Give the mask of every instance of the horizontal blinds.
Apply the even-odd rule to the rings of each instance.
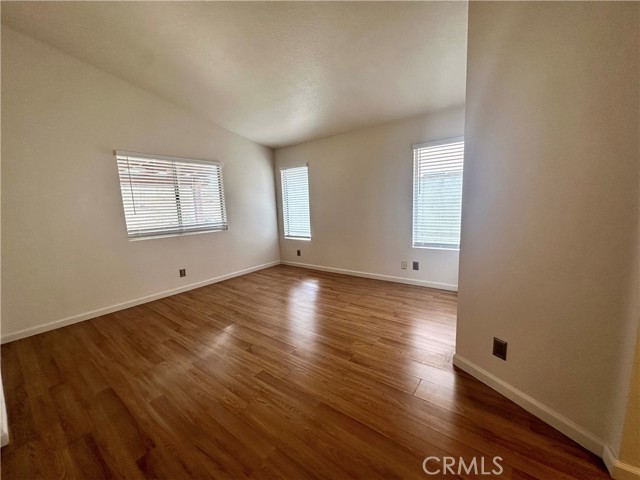
[[[413,150],[414,164],[413,232],[413,247],[428,247],[459,248],[460,241],[461,208],[464,150],[464,138],[458,138],[432,144],[416,145]]]
[[[284,233],[286,238],[311,238],[311,234],[309,204],[308,167],[304,166],[281,170],[281,177],[283,204]]]
[[[216,162],[193,161],[168,157],[136,156],[116,153],[122,197],[128,235],[133,238],[203,231],[212,231],[227,230],[227,225],[222,178],[221,164]]]

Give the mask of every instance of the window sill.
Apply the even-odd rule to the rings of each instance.
[[[289,237],[285,236],[284,239],[289,240],[306,241],[311,241],[311,238],[301,237]]]
[[[452,251],[460,251],[460,247],[448,247],[428,246],[412,246],[412,248],[417,249],[437,250]]]
[[[157,235],[149,236],[133,237],[129,237],[128,240],[132,242],[151,240],[166,238],[187,236],[203,234],[223,232],[228,230],[226,229],[217,229],[215,230],[205,230],[189,232],[176,233]]]

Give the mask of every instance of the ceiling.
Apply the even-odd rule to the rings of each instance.
[[[463,104],[465,92],[467,2],[2,2],[2,22],[16,29],[204,117],[253,141],[272,147],[279,147]]]

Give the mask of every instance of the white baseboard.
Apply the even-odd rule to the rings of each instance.
[[[107,314],[180,293],[190,290],[208,285],[281,264],[279,260],[233,272],[220,276],[187,285],[138,298],[106,307],[86,312],[44,324],[10,333],[2,336],[0,343],[4,344],[41,333]]]
[[[640,480],[640,468],[615,460],[614,467],[614,473],[611,475],[617,480]]]
[[[640,468],[621,462],[617,459],[615,454],[610,446],[605,446],[602,457],[604,462],[612,477],[617,480],[640,480]]]
[[[611,448],[607,445],[605,445],[602,454],[602,458],[611,476],[614,478],[615,471],[615,467],[617,460],[616,456]]]
[[[569,437],[588,450],[599,456],[604,456],[605,443],[598,437],[564,416],[533,398],[459,355],[455,354],[453,358],[453,364],[492,388],[537,417]]]
[[[281,261],[281,264],[297,267],[329,272],[379,280],[413,285],[427,287],[437,289],[457,292],[458,288],[457,285],[444,283],[426,281],[422,280],[399,277],[380,274],[343,269],[331,267],[287,261]]]
[[[1,376],[0,377],[0,447],[3,447],[8,444],[9,440],[9,435],[7,417],[6,407]]]

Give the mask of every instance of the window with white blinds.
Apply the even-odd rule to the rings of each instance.
[[[285,238],[290,238],[311,239],[308,175],[308,166],[301,167],[290,168],[281,170],[281,176],[284,232]]]
[[[413,177],[414,181],[413,192],[413,247],[419,247],[459,249],[460,244],[461,207],[464,151],[464,137],[456,138],[413,146]]]
[[[222,177],[222,166],[220,162],[204,161],[152,155],[122,152],[115,152],[116,156],[128,236],[132,238],[160,236],[195,232],[227,230],[227,225]]]

